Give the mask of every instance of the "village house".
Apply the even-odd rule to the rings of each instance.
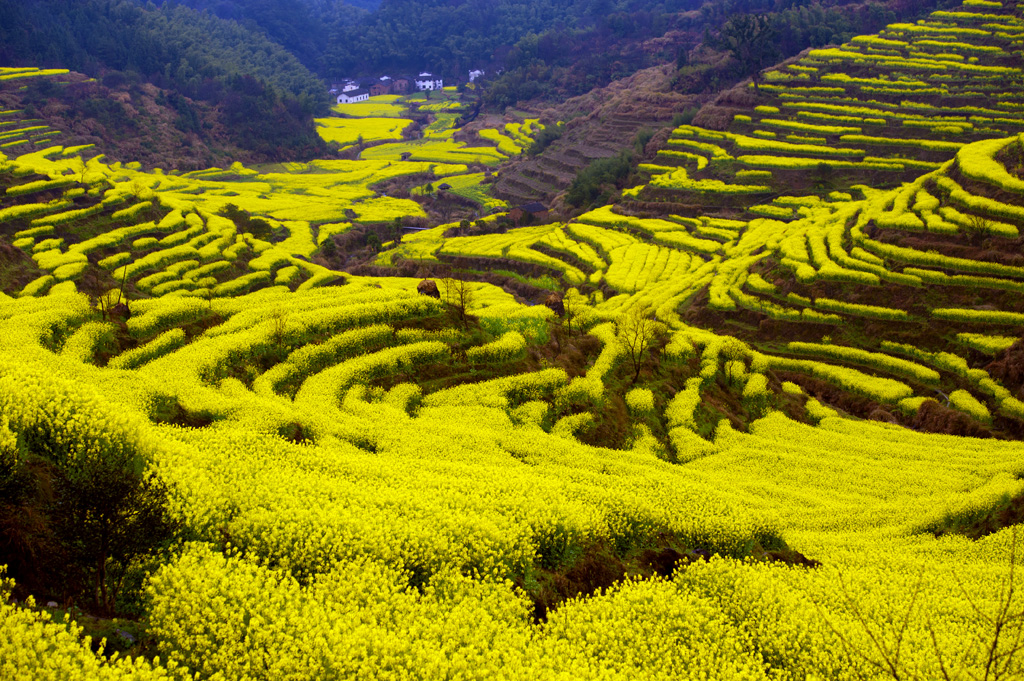
[[[477,70],[470,70],[468,74],[468,80],[470,83],[475,82],[476,79],[481,77],[485,74],[483,70],[475,69]]]
[[[353,90],[359,89],[359,84],[351,79],[343,79],[343,80],[332,83],[328,93],[335,95]]]
[[[384,95],[391,94],[391,87],[389,82],[381,80],[376,82],[369,86],[368,90],[370,95],[374,97]]]
[[[337,104],[346,104],[364,101],[368,100],[370,96],[369,90],[362,88],[342,92],[337,97]]]
[[[443,89],[443,79],[440,77],[428,72],[422,72],[415,80],[416,89],[420,91],[435,90],[439,90]]]
[[[392,85],[392,93],[401,95],[408,94],[414,82],[412,78],[407,76],[399,76],[394,79]]]
[[[358,80],[345,79],[332,83],[329,93],[336,96],[339,104],[365,100],[371,97],[391,94],[404,95],[414,91],[443,90],[443,79],[429,72],[425,72],[416,77],[400,76],[395,78],[385,75],[378,78],[366,78]]]
[[[512,208],[508,213],[508,217],[517,225],[537,223],[542,223],[549,218],[549,210],[542,204],[538,202],[532,202]]]

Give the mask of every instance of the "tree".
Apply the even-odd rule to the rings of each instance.
[[[455,276],[452,272],[448,271],[441,277],[444,298],[445,302],[456,312],[464,327],[468,321],[468,309],[472,302],[473,294],[470,282]]]
[[[86,178],[89,170],[85,160],[84,162],[80,156],[72,160],[70,166],[73,174],[79,183],[86,184]]]
[[[771,16],[765,15],[744,14],[733,17],[723,25],[717,42],[719,47],[728,50],[739,63],[745,74],[752,78],[756,91],[759,87],[761,70],[775,62],[778,51],[776,40],[778,33]]]
[[[587,303],[586,297],[579,293],[578,289],[570,288],[566,292],[562,299],[562,303],[564,312],[563,318],[563,323],[570,333],[574,331],[582,331],[580,324],[580,316]]]
[[[87,573],[91,573],[95,604],[101,613],[113,614],[117,600],[133,562],[172,537],[177,527],[167,514],[167,489],[154,475],[121,466],[117,461],[93,462],[82,470],[62,472],[55,481],[55,488],[64,512],[54,517],[58,532],[78,564]]]
[[[1016,571],[1019,532],[1013,527],[1007,574],[1000,579],[998,595],[994,602],[986,602],[981,595],[967,588],[956,574],[952,575],[966,603],[970,608],[969,623],[976,626],[971,635],[960,640],[955,649],[943,649],[935,626],[925,607],[920,602],[926,575],[923,567],[909,596],[906,612],[885,613],[885,623],[877,622],[854,597],[841,572],[838,577],[844,601],[840,605],[852,615],[853,631],[859,630],[866,636],[858,641],[826,614],[835,605],[813,601],[819,615],[852,659],[858,659],[872,672],[872,678],[891,678],[895,680],[928,678],[949,681],[966,678],[972,681],[999,681],[1003,679],[1019,679],[1024,671],[1021,656],[1024,651],[1024,614],[1019,597]],[[931,639],[934,658],[925,677],[921,674],[919,661],[912,665],[906,659],[908,631],[923,626]]]
[[[273,329],[273,337],[275,344],[280,350],[284,349],[287,335],[288,319],[288,311],[283,308],[279,307],[272,313]]]
[[[432,204],[432,208],[438,215],[442,222],[446,223],[450,221],[455,209],[455,205],[450,198],[442,193]]]
[[[964,231],[969,238],[972,245],[976,246],[980,246],[984,237],[991,233],[992,222],[985,217],[975,214],[970,214],[964,226]]]
[[[113,613],[126,578],[137,563],[172,540],[180,526],[168,513],[168,489],[147,467],[146,459],[129,442],[117,440],[95,441],[84,450],[70,443],[65,433],[49,424],[43,424],[21,433],[26,453],[38,463],[37,468],[47,470],[52,493],[46,503],[46,514],[66,560],[64,568],[70,575],[80,576],[87,584],[98,612],[108,615]]]
[[[615,323],[617,338],[632,366],[634,371],[632,383],[637,381],[647,353],[659,336],[665,333],[666,327],[654,318],[653,313],[647,306],[635,305],[617,319]]]
[[[609,194],[608,185],[616,186],[628,176],[632,168],[633,156],[630,152],[624,150],[617,156],[594,160],[576,175],[566,193],[566,202],[576,207],[583,207],[603,202]]]

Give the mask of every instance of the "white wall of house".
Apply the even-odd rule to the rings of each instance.
[[[421,73],[415,80],[416,89],[420,91],[431,90],[438,90],[443,89],[443,79],[432,74],[428,73]]]
[[[365,92],[358,94],[343,93],[337,97],[337,104],[343,104],[352,103],[361,101],[365,101],[369,99],[369,93]]]

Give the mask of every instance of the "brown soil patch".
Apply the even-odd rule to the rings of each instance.
[[[495,194],[515,205],[535,201],[549,204],[570,185],[576,174],[594,160],[616,156],[623,150],[631,148],[638,132],[643,129],[657,130],[671,126],[672,117],[685,109],[695,107],[707,99],[705,95],[685,95],[673,90],[674,69],[670,64],[641,70],[631,76],[567,101],[558,107],[544,111],[540,120],[547,125],[559,120],[567,121],[565,134],[534,158],[522,157],[505,164],[496,184]]]
[[[991,376],[1002,383],[1008,389],[1019,397],[1022,393],[1024,388],[1024,339],[1020,339],[985,368]]]

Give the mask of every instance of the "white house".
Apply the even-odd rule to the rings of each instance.
[[[428,72],[418,74],[415,80],[416,89],[420,91],[431,90],[438,90],[443,89],[443,79]]]
[[[361,88],[344,92],[338,95],[337,100],[337,104],[346,104],[369,100],[370,94],[368,90]]]
[[[468,76],[469,82],[474,82],[478,78],[484,75],[484,71],[480,70],[470,70]]]

